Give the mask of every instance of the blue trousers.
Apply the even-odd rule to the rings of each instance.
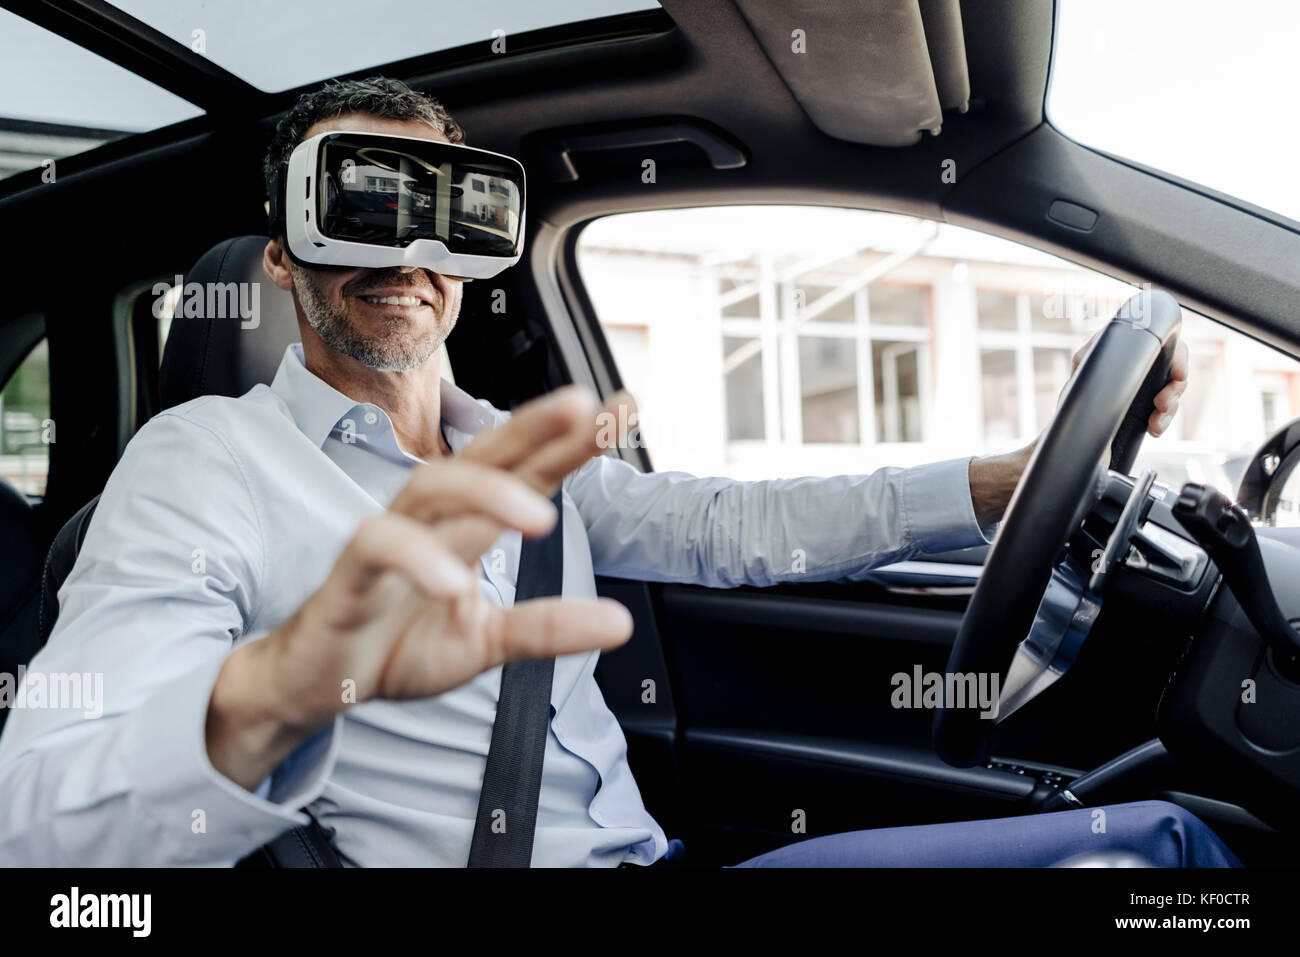
[[[1146,801],[999,819],[858,831],[808,839],[744,861],[739,867],[1050,867],[1085,855],[1121,853],[1138,857],[1153,867],[1239,867],[1243,866],[1210,828],[1185,809],[1164,801]]]

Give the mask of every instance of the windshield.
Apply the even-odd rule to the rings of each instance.
[[[1300,179],[1294,168],[1300,153],[1300,125],[1295,124],[1293,99],[1300,86],[1300,62],[1294,41],[1300,34],[1300,4],[1267,0],[1108,0],[1058,0],[1051,80],[1046,105],[1048,118],[1062,133],[1086,145],[1157,169],[1300,221]]]

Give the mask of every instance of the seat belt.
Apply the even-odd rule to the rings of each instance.
[[[235,864],[235,868],[343,868],[343,863],[333,841],[333,830],[324,828],[306,808],[301,808],[311,819],[307,825],[296,827],[279,835]]]
[[[511,662],[502,667],[501,686],[467,866],[471,868],[492,867],[530,867],[545,752],[551,713],[550,700],[555,659],[549,658]],[[516,604],[534,598],[561,595],[563,576],[563,531],[562,490],[552,498],[558,513],[557,521],[548,536],[524,541],[521,551],[515,598]]]

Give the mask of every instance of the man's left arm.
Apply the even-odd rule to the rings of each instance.
[[[601,455],[571,475],[565,485],[587,528],[596,573],[639,580],[687,582],[715,587],[766,586],[782,582],[864,578],[873,568],[919,555],[987,544],[1032,455],[1036,442],[1012,452],[989,456],[960,458],[909,468],[885,468],[863,475],[740,482],[724,478],[698,478],[681,472],[643,473],[621,460]],[[1188,383],[1188,347],[1179,342],[1166,386],[1156,396],[1147,431],[1157,437],[1168,428]],[[1073,357],[1075,370],[1092,345],[1091,341]]]
[[[741,482],[724,478],[699,478],[680,472],[642,473],[629,464],[603,455],[572,474],[566,486],[587,528],[596,573],[640,580],[685,582],[720,587],[861,577],[872,568],[919,554],[985,544],[990,540],[976,519],[975,501],[993,501],[1015,465],[966,457],[909,468],[884,468],[862,475]]]

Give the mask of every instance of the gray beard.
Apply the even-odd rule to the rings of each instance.
[[[442,337],[434,335],[420,341],[408,336],[398,336],[379,339],[363,335],[348,322],[345,313],[322,295],[310,275],[295,267],[291,272],[296,291],[309,324],[326,346],[377,371],[407,372],[421,367],[442,345]]]

